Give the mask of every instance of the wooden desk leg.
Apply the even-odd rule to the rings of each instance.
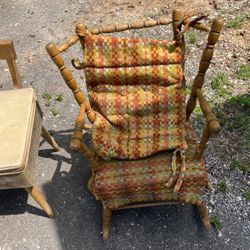
[[[110,222],[112,214],[112,210],[103,208],[103,240],[108,240],[109,236],[110,226]]]
[[[34,199],[40,206],[50,218],[53,218],[54,216],[54,214],[51,208],[47,202],[45,198],[39,190],[37,186],[34,185],[34,186],[26,188],[25,189]]]
[[[57,151],[61,150],[60,149],[59,145],[58,145],[54,139],[47,131],[44,127],[43,125],[42,128],[41,135],[44,139],[45,140]]]

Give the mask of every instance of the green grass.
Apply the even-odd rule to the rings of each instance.
[[[195,115],[201,115],[202,113],[202,111],[199,105],[196,105],[196,106],[193,112],[194,112]]]
[[[219,190],[224,193],[226,193],[227,189],[227,183],[226,185],[225,181],[221,181],[219,185]]]
[[[196,43],[196,39],[197,41],[196,36],[194,32],[195,31],[191,31],[189,32],[187,38],[188,36],[188,43],[192,44]]]
[[[190,88],[186,86],[184,89],[185,96],[189,97],[191,93],[191,89]]]
[[[47,92],[43,92],[42,94],[42,98],[46,100],[47,101],[49,101],[51,98],[51,94],[50,96]]]
[[[220,158],[224,161],[230,158],[230,157],[229,153],[225,150],[222,150],[219,156],[220,156]]]
[[[59,94],[57,94],[55,98],[56,101],[61,102],[63,101],[63,94],[61,93]]]
[[[237,129],[243,131],[249,123],[249,117],[243,113],[239,113],[235,114],[235,115],[231,121],[228,125],[229,128],[232,129]]]
[[[249,20],[250,16],[249,14],[246,15],[237,16],[232,20],[231,20],[227,23],[227,27],[230,28],[237,29],[241,29],[244,25],[248,18]]]
[[[245,65],[244,64],[240,65],[240,66],[236,73],[237,78],[240,79],[245,80],[250,79],[250,67],[249,65]]]
[[[215,227],[217,231],[221,231],[222,227],[222,223],[219,217],[215,215],[210,218],[210,223]]]
[[[229,94],[229,87],[230,83],[227,77],[224,73],[220,72],[216,74],[212,79],[211,85],[212,87],[220,97],[223,97]]]
[[[227,121],[226,114],[222,111],[220,107],[216,106],[218,107],[214,107],[214,111],[213,109],[215,115],[218,119],[221,126],[223,127],[225,126]]]
[[[235,159],[233,159],[231,163],[231,170],[235,171],[241,168],[241,165],[239,161]]]
[[[250,95],[236,95],[238,96],[233,96],[229,101],[230,104],[237,106],[237,105],[247,109],[250,108]]]
[[[248,189],[248,190],[244,192],[243,196],[245,197],[247,201],[250,201],[250,189]]]

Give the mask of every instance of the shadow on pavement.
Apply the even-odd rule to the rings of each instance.
[[[197,210],[190,205],[173,205],[157,207],[134,209],[114,212],[111,221],[111,226],[110,239],[104,242],[101,235],[102,225],[101,221],[102,215],[102,207],[100,202],[96,201],[87,188],[87,182],[90,176],[91,169],[88,162],[82,154],[78,154],[72,153],[71,158],[58,154],[50,156],[51,150],[41,150],[39,154],[42,157],[50,157],[57,161],[57,166],[51,181],[43,186],[45,194],[56,215],[54,222],[56,226],[62,249],[164,249],[171,247],[179,248],[192,246],[193,242],[199,242],[203,245],[210,241],[214,241],[215,233],[208,233],[204,230]],[[53,134],[55,138],[59,143],[63,150],[70,154],[69,146],[71,131],[59,131]],[[90,140],[90,135],[84,135],[86,145]]]

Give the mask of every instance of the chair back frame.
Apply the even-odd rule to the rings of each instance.
[[[14,88],[22,88],[22,85],[20,76],[16,63],[16,58],[17,58],[14,46],[13,41],[9,40],[1,40],[0,43],[0,59],[2,59],[6,60],[8,65],[13,82],[14,86]]]
[[[93,34],[110,33],[123,31],[129,29],[138,29],[156,26],[157,25],[165,25],[172,24],[173,28],[174,38],[179,44],[185,48],[185,42],[183,34],[187,29],[191,27],[198,30],[209,31],[207,46],[203,52],[199,67],[199,70],[193,84],[190,97],[187,103],[186,112],[186,119],[189,120],[190,116],[194,109],[198,98],[201,102],[206,120],[207,120],[208,127],[204,128],[203,134],[201,140],[199,153],[197,153],[197,157],[201,157],[207,142],[211,135],[218,132],[220,128],[218,121],[211,111],[207,101],[204,101],[204,97],[200,91],[204,83],[205,74],[210,64],[213,54],[214,46],[218,39],[223,25],[222,20],[214,19],[212,23],[211,29],[206,25],[198,21],[194,21],[189,19],[197,14],[194,10],[186,14],[180,10],[174,10],[173,12],[172,19],[166,18],[162,18],[158,20],[150,20],[134,22],[130,24],[121,24],[111,25],[101,28],[88,29],[83,23],[78,23],[75,30],[76,35],[72,36],[69,40],[65,42],[59,47],[52,43],[50,43],[45,47],[48,53],[58,68],[65,82],[72,91],[75,98],[80,107],[80,111],[75,123],[75,127],[71,142],[71,148],[76,151],[81,150],[91,161],[95,170],[97,170],[99,165],[94,156],[94,152],[82,143],[82,130],[89,127],[84,123],[85,119],[83,114],[86,113],[88,119],[92,124],[95,120],[95,113],[86,97],[79,87],[70,69],[64,64],[64,60],[61,54],[70,48],[70,47],[79,41],[84,49],[84,38],[87,30]],[[73,66],[78,69],[82,69],[81,64],[78,60],[72,60]],[[185,29],[181,31],[183,24]]]

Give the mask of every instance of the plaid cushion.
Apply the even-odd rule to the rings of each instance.
[[[166,184],[172,175],[171,163],[172,153],[170,152],[162,152],[153,156],[139,160],[121,160],[117,161],[113,160],[103,162],[102,168],[91,180],[90,187],[95,196],[103,202],[104,206],[112,209],[135,203],[159,201],[176,201],[196,203],[198,201],[202,201],[203,191],[204,186],[207,184],[207,173],[203,159],[200,161],[192,159],[196,150],[197,145],[194,131],[190,123],[186,123],[187,137],[188,147],[186,153],[186,170],[183,178],[183,182],[178,192],[173,192],[173,187],[168,188]],[[177,160],[177,171],[174,177],[177,180],[180,168],[180,162]]]
[[[90,101],[93,108],[97,113],[97,117],[93,125],[92,137],[94,150],[104,158],[135,159],[148,156],[160,151],[178,148],[186,149],[184,121],[185,121],[185,98],[183,90],[183,49],[175,44],[175,41],[150,39],[128,38],[121,38],[99,35],[95,35],[87,34],[85,38],[84,60],[86,79]]]

